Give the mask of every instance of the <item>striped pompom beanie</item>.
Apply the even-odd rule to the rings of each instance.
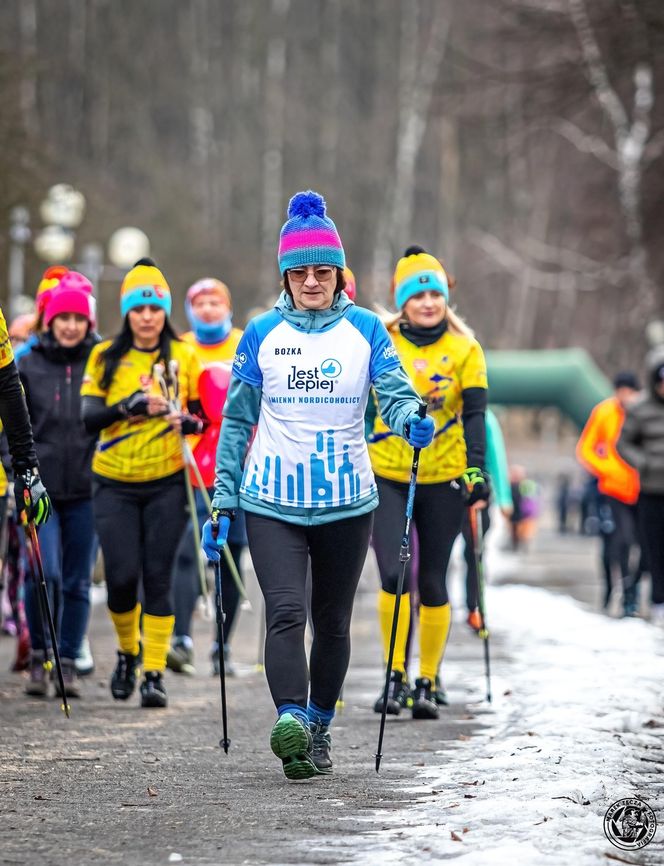
[[[343,246],[334,222],[326,216],[326,205],[322,196],[311,190],[296,193],[290,201],[287,213],[288,219],[281,229],[278,256],[279,269],[282,275],[290,268],[302,267],[312,265],[332,265],[343,269],[345,265],[345,256]]]

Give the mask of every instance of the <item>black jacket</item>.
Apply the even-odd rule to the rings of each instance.
[[[65,349],[56,342],[51,333],[47,332],[30,352],[19,359],[18,365],[19,373],[25,392],[42,479],[52,500],[69,501],[91,497],[92,472],[91,463],[97,436],[87,432],[81,418],[81,406],[80,389],[87,360],[92,348],[99,339],[89,334],[83,342],[73,349]]]
[[[655,391],[655,374],[664,364],[664,346],[659,346],[651,351],[646,360],[648,372],[648,389],[637,402],[628,407],[617,447],[618,452],[624,460],[638,470],[640,478],[640,488],[643,493],[650,494],[664,495],[664,399]]]

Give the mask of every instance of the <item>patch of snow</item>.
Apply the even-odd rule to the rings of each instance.
[[[370,833],[384,863],[396,862],[407,854],[420,862],[453,859],[464,866],[527,866],[531,864],[590,866],[607,862],[606,855],[622,854],[604,838],[603,815],[615,800],[641,794],[656,809],[653,796],[646,795],[650,766],[639,758],[647,754],[664,762],[664,741],[658,729],[644,727],[650,718],[661,716],[664,675],[664,635],[660,630],[638,619],[616,620],[592,613],[568,597],[525,586],[489,587],[487,599],[488,621],[501,652],[493,664],[493,705],[479,704],[471,707],[483,726],[480,733],[438,751],[439,767],[424,769],[419,776],[428,780],[432,788],[427,802],[410,807],[394,816],[406,832],[395,840],[390,829]],[[468,702],[468,692],[453,688],[475,676],[478,702],[484,689],[482,648],[478,638],[477,666],[473,672],[466,662],[444,661],[443,672],[451,703]]]

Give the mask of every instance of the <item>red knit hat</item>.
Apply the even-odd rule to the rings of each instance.
[[[44,321],[47,328],[57,315],[69,313],[77,313],[87,318],[91,326],[95,326],[94,300],[92,295],[93,287],[89,280],[83,275],[74,271],[68,271],[53,290],[52,288],[45,310]]]
[[[38,315],[43,313],[50,297],[52,290],[57,286],[64,275],[67,274],[69,269],[65,266],[59,265],[55,265],[46,269],[39,284],[36,295],[36,310]]]

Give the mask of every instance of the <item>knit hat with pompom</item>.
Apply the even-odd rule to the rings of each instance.
[[[290,201],[287,213],[288,219],[281,229],[278,253],[278,262],[281,275],[290,268],[303,267],[311,265],[331,265],[343,269],[345,265],[345,254],[335,223],[326,215],[326,203],[322,196],[310,189],[294,195]]]

